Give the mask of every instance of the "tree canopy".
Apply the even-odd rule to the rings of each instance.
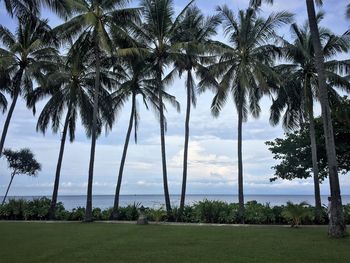
[[[36,176],[39,170],[40,172],[41,168],[41,164],[37,162],[33,153],[32,153],[30,149],[25,148],[17,151],[9,149],[5,149],[3,153],[4,157],[6,158],[8,163],[8,167],[13,170],[13,175],[18,174],[24,174],[30,176]]]
[[[280,163],[272,167],[275,172],[274,177],[269,180],[273,181],[280,179],[285,179],[290,180],[298,178],[300,179],[304,179],[312,176],[312,169],[311,150],[309,132],[309,127],[308,123],[304,123],[300,129],[285,134],[285,138],[277,138],[273,141],[267,141],[266,143],[273,154],[275,159],[280,161]],[[350,100],[346,97],[344,97],[340,105],[334,106],[332,111],[337,155],[338,169],[340,173],[345,174],[350,171]],[[323,133],[322,118],[318,116],[315,120],[316,135],[318,156],[319,176],[320,181],[323,181],[328,175],[327,159]]]

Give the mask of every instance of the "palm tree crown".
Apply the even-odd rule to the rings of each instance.
[[[7,132],[13,112],[19,96],[27,97],[32,92],[34,84],[34,80],[40,81],[45,73],[54,67],[53,61],[57,60],[58,56],[58,51],[52,45],[54,40],[47,22],[37,19],[32,19],[28,20],[22,19],[18,19],[19,24],[15,35],[10,32],[7,28],[0,26],[0,40],[4,47],[0,49],[0,66],[2,75],[0,78],[4,84],[8,84],[7,90],[10,90],[10,94],[12,98],[12,102],[5,122],[0,144],[0,157],[2,152]]]
[[[270,87],[269,80],[279,81],[277,75],[273,69],[273,64],[275,60],[280,54],[279,49],[270,42],[277,37],[275,29],[284,24],[291,22],[293,16],[287,12],[273,13],[266,19],[257,16],[256,10],[250,8],[245,11],[240,10],[236,19],[233,12],[226,6],[216,8],[223,21],[224,31],[228,39],[229,45],[221,43],[222,54],[218,62],[211,65],[208,68],[211,75],[218,79],[218,83],[207,75],[202,75],[201,86],[206,87],[213,88],[216,93],[211,106],[212,114],[217,117],[228,99],[229,93],[231,93],[238,113],[238,182],[239,202],[240,206],[239,213],[242,223],[244,219],[243,175],[242,150],[242,123],[247,120],[249,111],[254,117],[258,117],[260,113],[259,101],[262,97],[264,93],[268,93]]]

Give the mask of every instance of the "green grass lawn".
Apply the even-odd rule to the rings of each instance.
[[[128,262],[163,262],[167,263],[174,262],[269,262],[297,263],[306,262],[350,262],[350,237],[341,240],[329,239],[326,234],[326,228],[304,228],[296,229],[277,227],[247,227],[177,226],[155,225],[141,226],[125,224],[111,224],[95,223],[91,224],[75,223],[59,224],[10,222],[0,222],[0,262],[51,262]]]

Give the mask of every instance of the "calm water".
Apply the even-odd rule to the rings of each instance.
[[[280,205],[285,204],[288,200],[294,203],[298,203],[305,201],[312,205],[314,204],[314,197],[311,195],[245,195],[245,202],[255,200],[260,203],[270,203],[270,205]],[[137,203],[146,207],[157,208],[161,207],[164,203],[164,195],[122,195],[120,198],[120,205],[125,206],[130,204]],[[230,203],[234,202],[238,202],[238,197],[234,195],[187,195],[186,200],[186,204],[192,204],[205,199],[222,201]],[[73,196],[59,196],[58,201],[62,202],[67,210],[70,210],[79,206],[85,207],[86,201],[86,195],[75,195]],[[93,207],[97,207],[104,209],[113,206],[114,199],[114,195],[95,195],[93,198]],[[171,200],[172,206],[179,206],[180,199],[180,195],[172,195]],[[34,198],[38,198],[38,196],[14,196],[8,198],[21,198],[29,200]],[[350,195],[343,195],[342,200],[344,204],[350,204]],[[322,203],[327,205],[327,196],[322,196]]]

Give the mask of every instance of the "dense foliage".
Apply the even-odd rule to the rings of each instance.
[[[268,141],[266,142],[275,159],[280,162],[272,168],[275,170],[275,177],[271,178],[271,181],[275,181],[279,178],[282,179],[291,180],[296,178],[303,179],[308,178],[312,176],[312,171],[311,148],[308,123],[304,123],[301,128],[292,132],[286,133],[284,138],[277,138],[273,141]],[[345,97],[342,101],[342,103],[335,107],[333,111],[333,123],[335,130],[336,151],[337,155],[338,169],[340,173],[345,174],[350,171],[350,120],[349,116],[350,108],[350,101]],[[315,119],[315,126],[317,146],[319,177],[320,181],[323,181],[328,175],[327,158],[323,132],[322,120],[320,117]]]
[[[271,206],[268,204],[261,204],[254,201],[250,201],[245,204],[245,222],[248,224],[295,224],[294,220],[297,216],[298,224],[316,224],[314,216],[314,207],[305,204],[293,205],[296,206],[302,206],[302,215],[296,214],[292,211],[299,209],[291,209],[292,204],[277,206]],[[228,203],[220,201],[214,201],[204,200],[191,205],[185,206],[181,217],[177,217],[177,213],[180,209],[174,208],[172,218],[178,218],[178,222],[195,223],[236,224],[240,222],[239,217],[239,205],[236,203]],[[0,220],[47,220],[51,201],[47,198],[29,200],[16,199],[10,199],[7,203],[0,207]],[[70,211],[66,210],[62,203],[58,202],[56,209],[56,219],[67,221],[80,221],[84,220],[85,208],[81,207],[77,207]],[[140,206],[139,202],[125,207],[118,207],[118,220],[125,221],[137,221]],[[168,216],[163,206],[159,208],[146,208],[145,213],[150,221],[159,222],[163,222],[168,221]],[[112,212],[112,208],[104,209],[94,208],[92,213],[95,220],[100,220],[104,221],[109,219]],[[346,204],[344,208],[346,224],[350,224],[350,204]],[[325,207],[322,212],[322,219],[321,223],[325,224],[329,222]]]

